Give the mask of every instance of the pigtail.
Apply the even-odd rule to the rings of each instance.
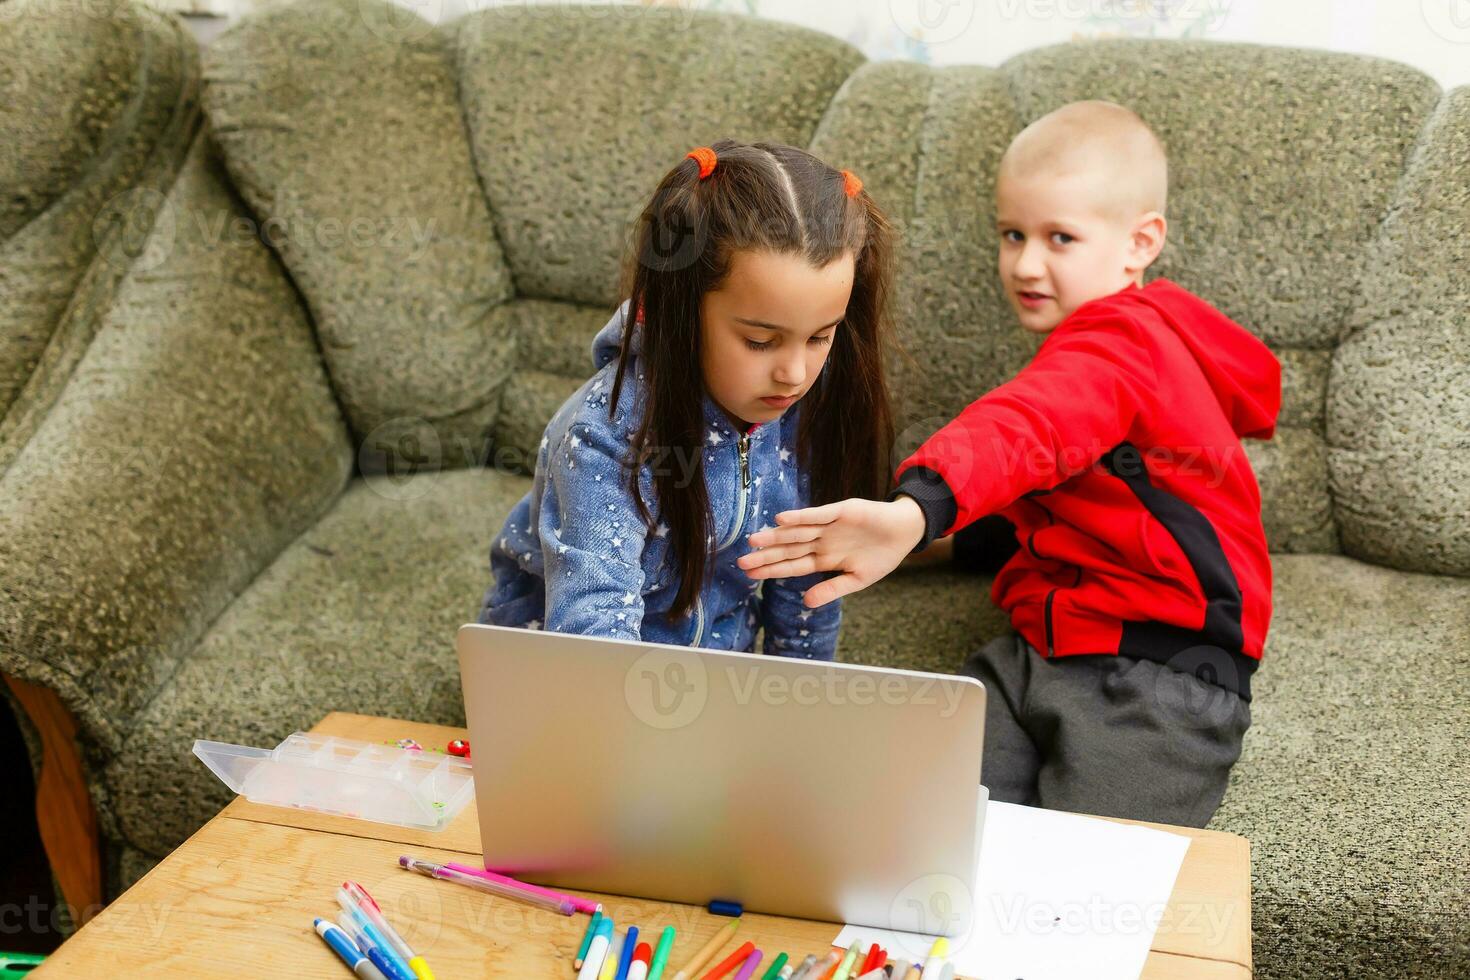
[[[870,195],[862,193],[863,182],[848,170],[839,173],[848,227],[847,241],[855,240],[854,281],[847,312],[823,371],[822,383],[808,394],[800,422],[798,457],[811,476],[812,503],[818,505],[852,497],[883,499],[888,489],[894,428],[884,366],[893,343],[890,315],[893,238],[890,223]]]

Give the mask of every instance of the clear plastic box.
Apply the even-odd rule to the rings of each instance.
[[[283,806],[427,830],[441,830],[473,796],[472,762],[446,754],[327,736],[295,732],[271,750],[196,739],[192,751],[233,791],[256,803]]]

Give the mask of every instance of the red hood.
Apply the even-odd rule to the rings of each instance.
[[[1140,301],[1155,309],[1185,345],[1202,370],[1216,398],[1238,437],[1265,439],[1272,437],[1281,405],[1281,369],[1279,361],[1263,342],[1204,300],[1162,277],[1143,287],[1132,287],[1116,295]]]

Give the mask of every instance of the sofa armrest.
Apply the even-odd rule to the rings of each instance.
[[[198,43],[179,20],[135,2],[77,4],[44,0],[7,0],[0,8],[0,185],[0,472],[50,409],[90,341],[127,268],[126,253],[148,228],[111,220],[126,215],[148,220],[152,210],[137,205],[163,200],[200,126]]]
[[[116,749],[134,717],[215,618],[292,539],[315,522],[344,488],[352,470],[352,448],[304,310],[291,284],[230,189],[207,133],[195,142],[138,256],[67,387],[0,479],[0,672],[55,690],[81,724],[82,735],[106,753]]]

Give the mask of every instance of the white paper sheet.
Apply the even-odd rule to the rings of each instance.
[[[1084,976],[1094,980],[1137,980],[1191,840],[1186,836],[1049,810],[991,801],[986,812],[974,897],[974,925],[968,935],[950,938],[950,958],[959,976],[987,980],[1071,980]],[[835,946],[875,942],[889,951],[890,959],[924,960],[934,940],[931,936],[848,925],[833,940]]]

